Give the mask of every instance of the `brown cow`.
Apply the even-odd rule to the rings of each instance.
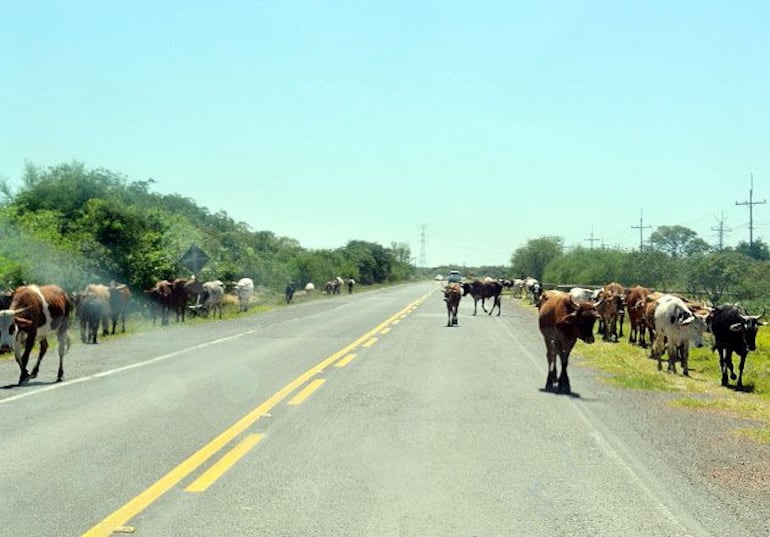
[[[544,339],[547,351],[548,371],[545,387],[545,391],[553,391],[555,384],[558,392],[571,394],[571,388],[567,370],[570,353],[578,338],[587,343],[594,343],[593,329],[595,321],[600,317],[595,308],[600,305],[602,301],[575,303],[569,293],[559,292],[549,292],[541,303],[539,310],[539,328]],[[561,370],[557,385],[556,362],[557,355],[561,360]]]
[[[147,305],[154,324],[155,325],[158,314],[160,314],[162,325],[167,325],[169,321],[169,310],[174,306],[172,289],[172,284],[167,280],[160,280],[150,289],[143,291],[149,300]]]
[[[197,297],[203,293],[203,286],[194,276],[190,278],[177,278],[171,282],[172,292],[171,302],[176,314],[176,322],[185,321],[185,314],[187,307],[189,301],[197,302]]]
[[[645,311],[646,297],[652,292],[648,288],[637,285],[626,290],[626,308],[628,311],[630,326],[629,342],[632,344],[638,343],[643,348],[647,346],[645,339],[646,322],[645,319]]]
[[[107,286],[100,284],[88,284],[82,293],[78,294],[75,300],[77,314],[80,324],[80,333],[82,342],[96,343],[99,322],[102,324],[102,336],[109,335],[109,327],[111,314],[110,309],[111,301],[110,290]]]
[[[444,296],[444,300],[446,303],[448,318],[446,327],[456,326],[458,322],[457,316],[459,304],[463,295],[463,290],[460,283],[450,283],[443,289]]]
[[[611,282],[606,284],[603,289],[606,294],[610,294],[616,296],[617,316],[617,321],[619,325],[619,333],[615,335],[615,342],[617,338],[623,336],[623,325],[625,313],[625,297],[626,291],[624,286],[616,282]]]
[[[20,368],[19,386],[37,376],[41,362],[48,348],[47,336],[52,333],[56,334],[58,346],[59,366],[56,383],[63,380],[63,358],[72,343],[68,334],[69,320],[72,306],[65,292],[57,285],[29,285],[20,287],[15,291],[9,309],[0,311],[0,353],[13,351]],[[27,372],[27,365],[35,340],[39,340],[39,352],[37,361],[31,373]]]

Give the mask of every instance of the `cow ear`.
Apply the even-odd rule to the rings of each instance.
[[[576,316],[577,318],[577,312],[574,312],[567,314],[561,321],[557,322],[557,326],[569,327],[575,324]]]
[[[729,330],[735,332],[740,332],[743,328],[743,323],[735,323],[731,325],[730,324]]]
[[[679,321],[680,326],[685,326],[690,324],[695,318],[694,316],[690,316],[686,318]]]

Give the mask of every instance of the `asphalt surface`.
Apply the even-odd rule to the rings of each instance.
[[[768,535],[770,507],[762,490],[726,486],[708,473],[714,465],[729,466],[737,447],[727,419],[671,409],[659,395],[617,390],[598,381],[596,372],[572,365],[572,397],[542,392],[546,369],[544,345],[537,329],[535,310],[506,298],[501,316],[472,315],[473,301],[466,298],[460,304],[459,327],[447,328],[445,306],[434,282],[325,298],[224,322],[189,322],[131,336],[104,339],[97,346],[76,344],[65,359],[65,383],[55,384],[56,355],[46,357],[39,378],[27,386],[0,389],[0,535],[108,535],[116,530],[144,536],[195,535],[441,536]],[[0,384],[14,383],[19,371],[13,360],[0,362]]]

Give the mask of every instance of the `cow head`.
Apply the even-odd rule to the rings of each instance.
[[[574,329],[577,337],[586,343],[594,343],[594,325],[596,321],[600,316],[596,309],[597,306],[601,304],[601,300],[597,303],[586,302],[576,303],[570,295],[569,300],[569,307],[570,311],[559,324]]]
[[[30,323],[27,319],[15,317],[25,309],[11,310],[9,309],[0,311],[0,354],[5,353],[12,352],[16,344],[16,333],[19,328],[19,324]]]
[[[695,347],[703,347],[704,342],[703,337],[703,333],[708,331],[708,325],[706,321],[706,316],[689,313],[678,317],[677,323],[681,328],[686,339],[690,341]]]
[[[740,315],[741,321],[733,324],[729,327],[732,332],[743,332],[744,338],[749,351],[756,351],[756,337],[759,327],[767,324],[760,320],[765,314],[764,309],[762,314],[758,316],[746,315]]]

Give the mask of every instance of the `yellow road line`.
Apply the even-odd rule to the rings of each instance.
[[[229,469],[252,449],[265,436],[262,434],[250,434],[225,455],[185,489],[188,492],[203,492]]]
[[[378,340],[377,338],[373,337],[372,337],[361,345],[361,346],[366,348],[370,347],[375,344]]]
[[[315,379],[304,388],[286,404],[294,406],[301,404],[315,391],[322,385],[323,385],[326,379]]]
[[[269,414],[272,409],[310,379],[369,339],[376,333],[404,314],[410,308],[423,302],[432,293],[428,293],[407,306],[348,345],[321,361],[287,384],[277,392],[243,417],[142,492],[83,534],[83,537],[109,537],[114,529],[124,525],[135,516],[143,511],[169,490],[206,462],[212,456],[262,417]]]
[[[379,332],[380,335],[384,335],[390,332],[392,328],[388,327],[386,328],[385,328]]]
[[[335,367],[339,368],[344,367],[350,363],[351,361],[357,357],[357,354],[353,353],[351,353],[344,357],[336,363],[335,362]]]

